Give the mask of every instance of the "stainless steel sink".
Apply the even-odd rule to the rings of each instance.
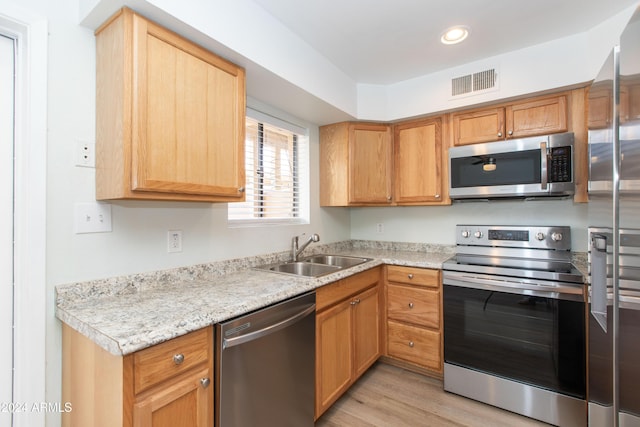
[[[278,273],[282,273],[310,277],[317,277],[336,272],[340,270],[358,265],[371,260],[371,258],[366,258],[349,256],[320,254],[307,257],[300,261],[279,263],[261,266],[256,268]]]
[[[342,268],[346,268],[361,264],[371,260],[370,258],[366,258],[349,256],[335,255],[330,255],[322,254],[320,255],[315,255],[304,258],[302,261],[312,263],[323,264],[327,265],[338,266]]]
[[[317,277],[326,274],[332,273],[340,270],[340,267],[336,266],[321,264],[306,262],[287,262],[289,263],[278,264],[270,266],[267,269],[271,271],[298,275],[302,276]]]

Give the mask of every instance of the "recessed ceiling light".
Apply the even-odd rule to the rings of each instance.
[[[454,44],[459,43],[466,39],[469,34],[470,28],[466,26],[455,26],[447,29],[442,33],[441,38],[441,42],[444,44]]]

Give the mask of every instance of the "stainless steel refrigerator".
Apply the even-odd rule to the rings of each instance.
[[[621,36],[619,45],[614,48],[591,88],[589,94],[589,153],[590,159],[589,182],[589,297],[589,374],[588,378],[589,426],[640,426],[640,7],[633,16]]]

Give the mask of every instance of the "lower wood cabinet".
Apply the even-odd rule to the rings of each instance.
[[[126,356],[118,356],[111,354],[68,326],[63,325],[63,380],[62,389],[63,401],[72,403],[73,410],[62,415],[62,426],[90,426],[163,427],[167,426],[204,427],[213,426],[213,327],[205,328]]]
[[[213,385],[209,383],[211,376],[208,369],[204,368],[189,374],[182,375],[170,384],[145,395],[136,398],[133,410],[133,426],[169,427],[182,426],[194,426],[203,427],[212,425],[212,405],[211,407]]]
[[[442,320],[441,308],[442,304],[442,294],[440,270],[427,269],[399,266],[386,266],[386,281],[387,317],[386,325],[387,345],[386,356],[390,359],[413,365],[437,376],[441,376],[443,363],[442,358],[443,347]]]
[[[381,356],[381,309],[380,268],[374,268],[320,288],[316,292],[316,392],[315,419],[319,417]]]

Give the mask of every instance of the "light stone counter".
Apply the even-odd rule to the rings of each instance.
[[[444,261],[454,254],[455,246],[359,241],[350,241],[325,245],[310,246],[303,255],[320,253],[350,255],[372,258],[373,260],[357,266],[317,278],[307,278],[258,270],[253,267],[287,260],[289,254],[285,252],[263,256],[224,261],[165,271],[56,286],[56,317],[114,355],[125,355],[207,326],[256,310],[382,264],[390,264],[439,269]]]

